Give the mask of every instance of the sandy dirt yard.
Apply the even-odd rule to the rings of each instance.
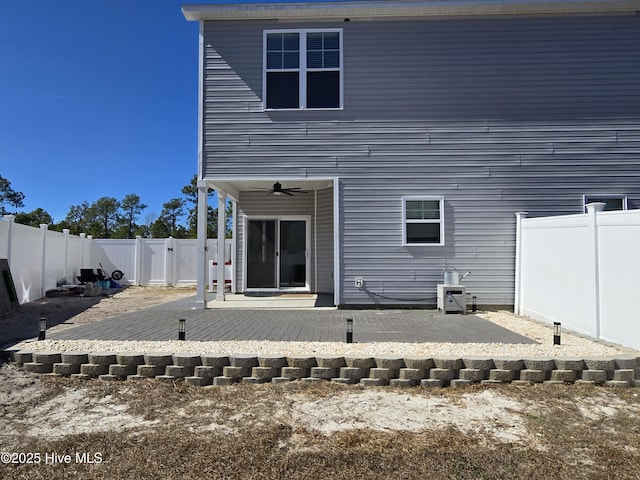
[[[190,387],[181,382],[167,384],[152,380],[120,382],[89,381],[33,375],[7,363],[0,367],[0,479],[310,479],[637,479],[640,471],[640,388],[618,389],[599,387],[538,385],[528,386],[502,385],[439,389],[343,386],[330,383],[308,384],[298,382],[282,385],[235,385],[224,387]],[[132,288],[98,302],[89,298],[83,312],[64,310],[74,303],[55,300],[34,307],[33,313],[46,308],[61,320],[56,328],[64,328],[194,294],[193,290]]]
[[[152,380],[121,382],[86,381],[30,375],[11,365],[0,368],[0,478],[7,479],[282,479],[588,479],[637,479],[640,468],[640,400],[638,390],[567,386],[479,386],[451,389],[402,389],[294,383],[283,385],[235,385],[224,387],[190,387],[181,382],[171,385]]]
[[[334,384],[236,385],[224,387],[190,387],[181,382],[167,384],[152,380],[121,382],[88,381],[33,375],[6,363],[0,369],[0,479],[114,479],[118,478],[163,479],[352,479],[356,478],[433,479],[637,479],[640,468],[640,390],[577,386],[479,386],[439,389],[344,386]],[[131,287],[111,297],[51,298],[23,306],[10,322],[29,322],[43,312],[55,322],[51,330],[67,328],[195,294],[193,289],[149,288]]]

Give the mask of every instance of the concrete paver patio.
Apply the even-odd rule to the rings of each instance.
[[[219,309],[193,310],[195,299],[192,297],[161,305],[49,334],[47,338],[53,340],[113,340],[120,341],[133,340],[164,341],[177,339],[178,320],[183,317],[186,321],[186,339],[194,341],[261,340],[282,341],[343,342],[345,338],[346,318],[354,318],[354,341],[359,343],[370,342],[407,342],[494,343],[536,343],[535,341],[471,314],[466,315],[448,314],[427,310],[347,310],[325,309],[287,310],[267,309]]]

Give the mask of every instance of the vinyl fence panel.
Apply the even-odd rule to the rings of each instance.
[[[43,235],[42,230],[14,223],[11,229],[12,233],[11,244],[11,254],[9,260],[9,264],[20,303],[26,303],[43,297],[44,292],[43,279]]]
[[[598,215],[598,240],[601,337],[640,349],[640,322],[637,309],[640,290],[640,210],[625,212],[608,212]]]
[[[196,284],[196,268],[198,259],[197,240],[155,239],[95,239],[82,233],[78,236],[70,235],[67,229],[63,233],[46,230],[46,226],[35,228],[15,223],[13,216],[0,217],[0,257],[8,259],[20,303],[26,303],[44,297],[46,291],[60,284],[75,284],[82,268],[97,271],[101,264],[108,276],[116,270],[122,271],[125,276],[118,282],[123,285],[145,285],[184,286]],[[217,261],[217,240],[207,240],[207,266],[212,261]],[[231,261],[232,240],[226,239],[224,261]]]
[[[640,324],[636,314],[637,297],[640,292],[640,276],[634,274],[640,270],[640,210],[605,212],[601,210],[604,204],[591,204],[586,214],[541,218],[521,219],[517,234],[518,251],[516,284],[519,292],[516,296],[515,305],[516,312],[547,322],[560,322],[563,327],[582,333],[635,348],[640,348]]]
[[[124,277],[117,282],[123,285],[133,285],[137,284],[139,279],[136,276],[136,239],[125,239],[121,240],[109,239],[95,239],[93,247],[93,264],[91,268],[98,269],[101,264],[109,277],[115,270],[119,270],[124,273]]]

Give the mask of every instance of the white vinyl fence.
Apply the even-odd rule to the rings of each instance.
[[[590,204],[586,214],[539,218],[528,218],[523,214],[518,214],[517,229],[515,303],[515,312],[546,322],[561,322],[562,326],[591,336],[640,349],[640,314],[638,309],[640,292],[640,210],[602,212],[603,204]]]
[[[84,234],[71,235],[67,229],[62,233],[47,230],[47,224],[36,228],[15,223],[11,215],[0,217],[0,258],[8,259],[20,303],[26,303],[44,297],[47,290],[55,288],[60,283],[75,284],[82,268],[99,269],[101,263],[108,276],[115,270],[124,272],[124,278],[118,282],[125,285],[144,285],[183,286],[196,284],[197,240],[159,239],[149,239],[137,238],[132,240],[110,239],[95,239]],[[207,240],[207,265],[217,261],[217,240]],[[228,238],[225,242],[225,261],[230,262],[232,241]]]

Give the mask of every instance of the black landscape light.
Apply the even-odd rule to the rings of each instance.
[[[184,341],[185,339],[185,326],[186,320],[184,319],[179,319],[179,333],[178,340]]]
[[[346,321],[347,328],[346,337],[346,343],[353,343],[353,319],[351,318],[347,318]]]
[[[473,295],[475,296],[472,296],[472,312],[477,312],[477,296]]]
[[[41,341],[45,340],[46,336],[47,322],[46,317],[42,316],[41,316],[39,320],[39,329],[38,340]]]
[[[561,343],[561,323],[559,322],[554,322],[554,326],[553,328],[554,332],[553,343],[555,345],[560,345]]]

